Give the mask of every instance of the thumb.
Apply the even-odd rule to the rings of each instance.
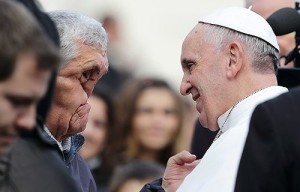
[[[169,159],[170,163],[180,165],[182,165],[186,163],[191,163],[195,161],[196,159],[196,155],[194,155],[187,151],[183,151],[175,155]]]

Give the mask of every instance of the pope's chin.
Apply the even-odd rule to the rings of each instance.
[[[204,115],[203,113],[199,112],[199,110],[197,109],[199,113],[199,118],[198,119],[200,123],[202,126],[202,127],[207,128],[208,128],[208,124],[207,119]]]
[[[209,129],[211,131],[217,131],[219,129],[217,125],[217,123],[209,122],[208,118],[207,118],[203,112],[201,113],[200,113],[199,117],[199,121],[202,126],[203,127]]]
[[[199,119],[198,119],[202,127],[208,129],[208,127],[207,122],[202,121],[200,116],[199,115]]]

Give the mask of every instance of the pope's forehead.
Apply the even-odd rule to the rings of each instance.
[[[203,34],[202,33],[202,29],[201,31],[202,23],[201,25],[200,23],[196,25],[188,34],[184,40],[183,44],[187,44],[188,42],[188,44],[192,43],[198,39],[199,40]]]

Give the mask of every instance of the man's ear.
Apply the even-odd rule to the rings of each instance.
[[[237,42],[233,42],[228,45],[229,52],[229,57],[228,62],[226,67],[227,71],[226,74],[229,79],[232,79],[236,77],[241,69],[242,69],[243,61],[242,63],[243,57],[243,50],[241,45]]]

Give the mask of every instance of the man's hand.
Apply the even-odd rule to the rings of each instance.
[[[191,154],[187,151],[183,151],[171,157],[168,161],[166,169],[163,177],[162,186],[167,192],[175,192],[181,184],[187,175],[197,166],[200,161],[201,160],[196,160],[196,156]]]

